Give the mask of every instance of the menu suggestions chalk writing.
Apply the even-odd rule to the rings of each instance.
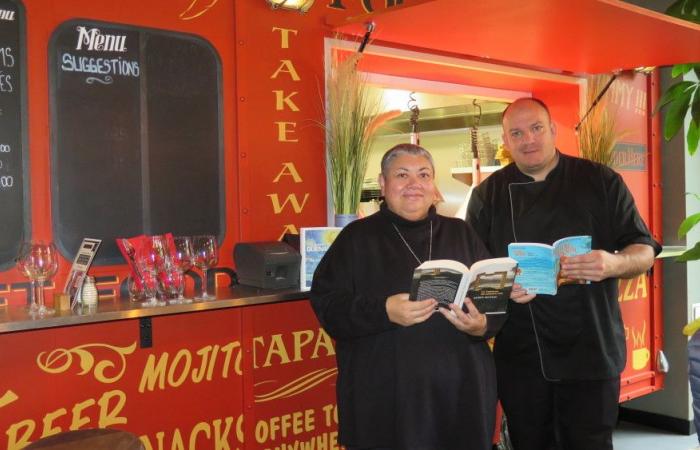
[[[0,270],[12,265],[20,244],[26,233],[28,225],[25,177],[23,98],[22,70],[23,66],[22,25],[23,16],[20,4],[13,0],[0,0]]]
[[[222,235],[224,228],[222,142],[220,109],[220,63],[214,49],[204,39],[182,34],[84,20],[65,22],[58,27],[49,45],[52,121],[52,212],[54,239],[64,255],[73,255],[84,236],[93,236],[104,241],[94,264],[121,264],[123,260],[114,240],[119,237],[170,232],[181,235],[206,234]]]

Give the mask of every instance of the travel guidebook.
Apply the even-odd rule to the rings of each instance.
[[[538,243],[511,243],[508,247],[508,253],[510,257],[518,261],[518,274],[515,281],[530,293],[555,295],[559,286],[566,284],[587,284],[587,281],[564,278],[560,277],[560,256],[573,256],[587,253],[591,251],[592,236],[584,235],[566,237],[559,240],[550,245]]]
[[[310,228],[300,228],[300,236],[299,247],[301,255],[300,286],[302,290],[310,290],[312,282],[313,275],[322,258],[339,233],[342,228],[338,227],[310,227]]]
[[[409,299],[414,300],[433,298],[438,301],[439,306],[448,307],[451,302],[461,308],[465,297],[469,297],[479,311],[483,314],[502,314],[506,312],[516,272],[517,262],[511,258],[506,257],[482,260],[475,263],[469,268],[460,262],[453,260],[433,260],[424,262],[415,269]]]

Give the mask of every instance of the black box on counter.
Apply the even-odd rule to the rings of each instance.
[[[234,258],[239,284],[269,289],[277,289],[294,287],[299,283],[300,253],[286,243],[277,241],[261,242],[237,243],[234,248]]]

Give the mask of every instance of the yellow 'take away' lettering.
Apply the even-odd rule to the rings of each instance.
[[[294,96],[298,94],[298,91],[291,92],[291,93],[285,96],[284,94],[284,90],[273,90],[274,94],[275,92],[276,104],[275,109],[278,111],[283,111],[286,104],[290,111],[297,112],[301,109],[290,99]]]
[[[300,81],[301,79],[298,74],[291,60],[286,60],[282,59],[284,60],[280,60],[280,65],[272,75],[270,78],[272,79],[276,79],[280,73],[288,73],[292,81]]]
[[[278,121],[273,123],[277,125],[278,131],[277,136],[279,142],[298,142],[299,140],[295,138],[291,138],[289,135],[296,132],[296,122]]]
[[[284,238],[285,234],[294,234],[298,235],[299,233],[298,229],[297,228],[294,224],[288,224],[283,227],[283,228],[282,232],[276,240],[280,241]]]
[[[282,169],[273,180],[273,183],[278,183],[282,176],[291,176],[295,183],[299,183],[303,181],[298,172],[293,162],[285,162]]]
[[[281,40],[280,45],[281,48],[285,49],[289,48],[289,37],[290,33],[297,36],[298,30],[282,28],[278,27],[272,27],[272,32],[279,31]]]
[[[7,390],[0,398],[0,408],[1,408],[15,401],[19,398],[13,391],[9,390]]]
[[[291,203],[293,209],[296,214],[301,213],[308,199],[310,194],[309,193],[305,193],[303,202],[300,204],[295,194],[289,194],[284,202],[285,203],[280,204],[279,195],[275,193],[276,194],[269,194],[266,196],[270,197],[272,203],[274,214],[280,214],[285,207],[286,207],[287,203]]]

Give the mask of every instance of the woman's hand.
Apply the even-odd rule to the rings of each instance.
[[[417,324],[425,321],[431,316],[438,302],[434,299],[429,299],[418,301],[409,301],[409,293],[400,293],[388,297],[386,303],[386,310],[390,321],[403,326],[408,326]]]
[[[459,330],[468,334],[475,336],[483,336],[487,330],[487,319],[485,315],[480,313],[467,296],[464,302],[467,312],[465,312],[454,304],[450,304],[450,311],[444,308],[439,308],[440,313]]]
[[[517,303],[521,304],[525,304],[529,302],[535,298],[536,294],[528,294],[526,290],[522,288],[522,286],[516,283],[514,284],[511,292],[510,299]]]

